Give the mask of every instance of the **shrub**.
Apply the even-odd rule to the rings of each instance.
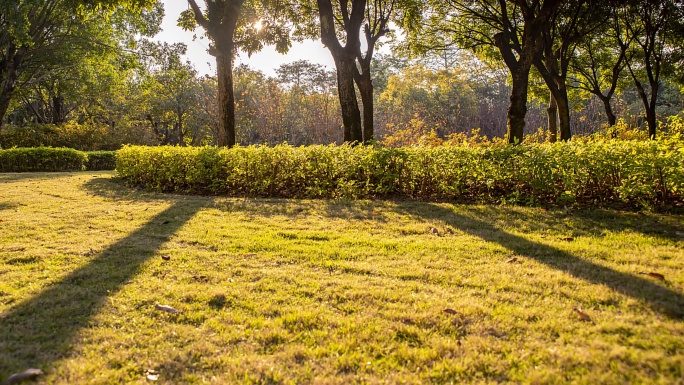
[[[66,122],[59,124],[44,124],[30,123],[22,126],[6,125],[0,131],[0,147],[7,148],[20,147],[24,148],[35,147],[63,147],[72,148],[83,151],[110,150],[119,149],[125,143],[131,144],[152,145],[159,142],[150,131],[134,125],[119,125],[115,127],[98,123],[86,123]]]
[[[164,191],[244,196],[311,198],[370,198],[401,197],[425,200],[446,200],[528,204],[537,204],[542,202],[568,204],[574,202],[596,204],[619,202],[640,205],[651,205],[671,201],[682,202],[684,187],[684,147],[680,141],[606,142],[538,144],[484,147],[452,146],[388,148],[356,146],[325,146],[293,147],[288,145],[237,147],[232,149],[164,147],[125,147],[117,153],[117,173],[129,184]]]
[[[110,170],[114,170],[116,166],[116,151],[92,151],[87,153],[88,158],[87,160],[86,169],[90,171]]]
[[[25,172],[48,171],[79,171],[84,170],[88,158],[87,154],[73,149],[59,148],[37,147],[39,148],[17,148],[5,150],[0,150],[0,172]]]

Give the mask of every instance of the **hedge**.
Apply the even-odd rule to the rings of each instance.
[[[37,147],[39,148],[17,148],[0,150],[0,172],[43,172],[66,171],[99,170],[113,170],[115,167],[115,152],[111,151],[98,151],[89,153],[67,148]]]
[[[684,188],[684,148],[680,142],[647,142],[566,143],[487,147],[456,146],[388,148],[357,146],[322,146],[294,147],[287,145],[238,147],[234,149],[127,146],[117,152],[117,172],[128,184],[168,192],[238,196],[305,198],[376,198],[399,197],[423,200],[442,200],[529,204],[586,202],[590,203],[617,202],[648,205],[682,201]]]
[[[90,171],[110,170],[114,170],[116,166],[116,152],[112,151],[90,151],[92,152],[87,152],[88,158],[86,166],[86,169]]]

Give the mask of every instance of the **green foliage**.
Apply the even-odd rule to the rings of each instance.
[[[90,171],[110,170],[114,170],[116,166],[116,151],[92,151],[87,153],[88,158],[87,160],[86,169]]]
[[[21,127],[12,125],[4,127],[0,134],[0,142],[5,148],[20,147],[67,147],[83,151],[106,150],[115,150],[121,147],[123,143],[138,144],[157,144],[153,139],[136,131],[134,127],[119,126],[115,128],[100,124],[81,124],[70,122],[58,125],[50,124],[29,124]]]
[[[0,172],[25,172],[48,171],[81,171],[85,169],[89,157],[86,153],[72,149],[64,148],[54,148],[41,147],[37,148],[17,148],[5,150],[0,150]]]
[[[642,206],[681,202],[684,197],[684,147],[680,140],[654,142],[628,142],[606,141],[486,147],[446,146],[429,147],[419,146],[395,149],[375,147],[327,146],[294,147],[287,145],[271,147],[238,147],[234,149],[126,146],[117,154],[117,172],[129,184],[165,191],[243,196],[312,198],[376,198],[399,197],[422,200],[446,200],[528,204],[553,203],[608,204],[619,203]]]

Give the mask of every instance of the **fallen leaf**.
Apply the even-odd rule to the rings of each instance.
[[[109,211],[105,211],[105,214],[111,214],[112,212],[108,210]]]
[[[146,378],[151,381],[158,381],[159,377],[159,373],[157,371],[150,369],[149,369],[145,371]]]
[[[431,227],[430,228],[431,233],[435,235],[435,236],[439,236],[439,232],[437,228]]]
[[[576,308],[573,309],[573,310],[579,317],[582,321],[586,321],[589,322],[591,321],[591,317],[590,317],[580,309]]]
[[[172,307],[165,305],[161,305],[157,304],[155,307],[155,309],[173,314],[176,314],[182,312]]]
[[[514,257],[506,261],[506,263],[514,263],[518,262],[518,258],[516,257]]]
[[[170,256],[164,255],[160,257],[162,258],[162,259],[166,261],[169,261],[171,259]]]
[[[457,315],[458,313],[458,312],[452,309],[448,308],[446,309],[445,309],[441,312],[451,315]]]
[[[207,276],[201,275],[203,276],[193,276],[193,279],[200,282],[204,282],[205,283],[209,281],[209,278]]]
[[[31,368],[21,373],[17,373],[10,376],[2,385],[11,385],[16,384],[23,381],[33,379],[39,376],[45,374],[39,369]]]
[[[639,272],[639,274],[650,276],[650,277],[655,278],[662,281],[665,281],[665,277],[662,274],[654,272]]]
[[[162,222],[163,225],[168,224],[171,222],[168,220],[166,220]]]
[[[246,253],[248,254],[243,254],[242,256],[247,258],[252,257],[254,257],[258,254],[254,253]]]
[[[561,240],[570,242],[574,241],[574,238],[572,237],[564,237],[566,238],[561,238]]]
[[[96,253],[94,249],[92,248],[90,248],[88,252],[87,251],[86,256],[91,256],[95,254]]]

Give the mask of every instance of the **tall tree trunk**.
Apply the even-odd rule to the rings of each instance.
[[[557,126],[558,112],[558,106],[555,98],[551,92],[549,92],[549,106],[547,110],[548,121],[549,139],[550,142],[553,143],[557,142],[558,124]]]
[[[557,87],[558,85],[558,94],[554,97],[557,101],[559,118],[559,125],[560,137],[561,141],[569,141],[572,136],[570,126],[570,116],[569,99],[567,93],[567,89],[565,86],[565,79],[563,78],[558,80]]]
[[[20,59],[19,55],[15,55],[13,51],[14,49],[11,44],[7,54],[8,58],[1,62],[2,68],[0,68],[0,134],[11,101],[14,95],[16,83],[18,78],[18,75],[16,70],[17,66],[21,59]],[[0,142],[0,149],[4,143]]]
[[[219,114],[220,127],[218,128],[216,141],[218,146],[223,147],[233,147],[236,143],[235,120],[235,107],[234,84],[232,69],[233,65],[233,47],[230,43],[227,47],[221,47],[218,51],[216,58],[217,66]]]
[[[651,85],[651,92],[650,99],[645,90],[642,83],[636,79],[633,73],[632,75],[635,81],[636,88],[645,108],[646,118],[648,129],[649,139],[656,140],[657,121],[656,108],[656,104],[658,93],[658,85],[656,82],[655,86]]]
[[[363,111],[363,143],[368,144],[374,139],[374,101],[373,96],[374,90],[370,73],[364,71],[357,84],[362,101]]]
[[[508,120],[507,125],[508,131],[507,135],[508,143],[513,144],[520,144],[523,139],[525,124],[525,117],[527,110],[527,98],[529,83],[529,66],[520,66],[512,74],[512,86],[510,99],[510,103],[508,111]]]
[[[56,96],[52,98],[53,109],[52,124],[59,124],[65,122],[64,105],[64,100],[63,96]]]
[[[611,127],[615,126],[616,122],[616,116],[614,113],[610,102],[611,98],[603,95],[597,95],[602,102],[603,103],[607,119],[610,127]]]
[[[341,54],[335,55],[333,52],[337,70],[338,92],[342,114],[344,130],[344,141],[358,144],[363,143],[362,127],[361,122],[361,115],[358,104],[354,82],[354,73],[357,69],[353,57]]]

